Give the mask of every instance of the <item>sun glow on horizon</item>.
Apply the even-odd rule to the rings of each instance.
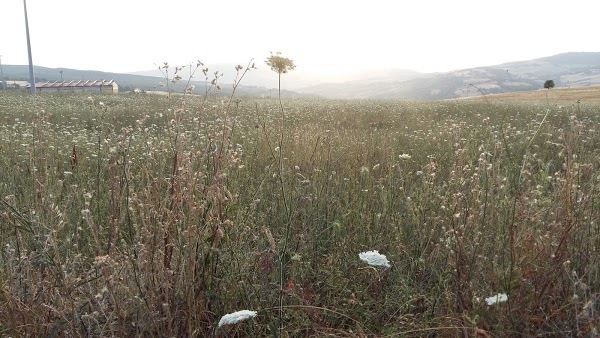
[[[348,1],[343,3],[309,0],[299,3],[291,2],[284,4],[274,0],[260,0],[251,4],[233,0],[198,4],[188,0],[175,0],[166,7],[154,6],[141,6],[137,3],[109,0],[94,4],[73,0],[64,0],[59,3],[31,0],[28,4],[34,64],[42,66],[124,72],[156,68],[153,64],[168,61],[172,63],[194,61],[243,63],[253,58],[257,64],[262,64],[271,51],[279,51],[296,62],[299,70],[313,73],[334,74],[378,68],[407,69],[423,72],[439,72],[534,58],[572,51],[598,51],[594,25],[600,4],[592,0],[575,0],[564,6],[553,6],[551,2],[507,0],[500,5],[491,6],[474,0],[417,2],[409,3],[382,0],[371,3]],[[2,3],[3,13],[12,13],[4,17],[4,27],[14,27],[12,34],[3,34],[0,40],[0,53],[4,64],[27,64],[21,9],[19,2]]]

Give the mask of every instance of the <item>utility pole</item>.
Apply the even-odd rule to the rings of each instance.
[[[0,55],[0,80],[2,84],[2,87],[5,92],[6,88],[6,84],[4,80],[4,77],[3,72],[1,59],[2,55]]]
[[[25,19],[26,30],[26,34],[28,50],[29,67],[30,81],[30,86],[31,94],[36,94],[36,90],[34,73],[32,57],[29,28],[28,23],[28,17],[27,13],[26,0],[23,0]]]

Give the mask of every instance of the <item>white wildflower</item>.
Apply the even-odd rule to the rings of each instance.
[[[498,294],[484,299],[486,300],[487,305],[492,305],[507,301],[508,297],[506,293],[498,293]]]
[[[239,322],[247,319],[252,318],[257,316],[257,312],[256,311],[244,310],[240,310],[242,311],[237,311],[233,313],[227,314],[221,317],[221,318],[218,325],[220,327],[224,325],[233,324],[235,324]]]
[[[412,157],[408,154],[404,153],[400,155],[399,154],[399,158],[403,160],[406,160],[411,158]]]
[[[377,250],[372,250],[374,251],[371,251],[359,253],[359,258],[363,261],[364,261],[370,265],[375,266],[379,266],[390,267],[389,261],[387,259],[385,255],[380,254]]]

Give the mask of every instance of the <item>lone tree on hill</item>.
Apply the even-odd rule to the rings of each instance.
[[[555,85],[554,81],[552,80],[546,80],[544,84],[544,88],[546,89],[550,89],[554,87]]]
[[[281,99],[281,75],[286,73],[296,68],[295,67],[293,60],[281,56],[281,52],[275,52],[277,53],[270,52],[271,55],[265,60],[266,63],[273,71],[278,73],[278,83],[279,99]]]

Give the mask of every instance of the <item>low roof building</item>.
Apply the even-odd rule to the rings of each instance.
[[[87,91],[107,93],[118,93],[118,87],[117,83],[113,80],[108,81],[102,80],[89,80],[87,81],[82,80],[78,81],[68,81],[40,82],[36,83],[36,90],[43,91],[43,92],[50,91]]]

